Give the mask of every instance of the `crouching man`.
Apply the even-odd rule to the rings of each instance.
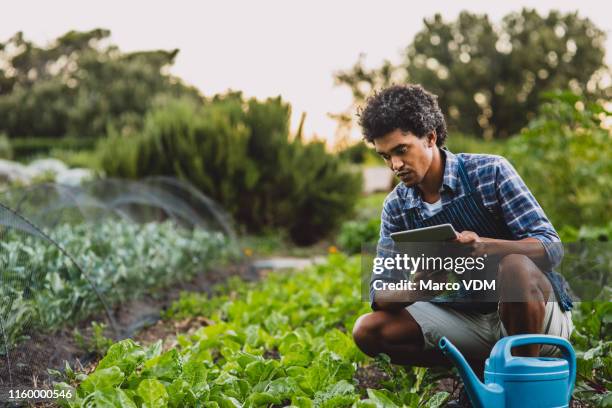
[[[570,311],[572,304],[562,277],[551,270],[561,261],[563,254],[558,235],[538,203],[514,168],[503,157],[483,154],[454,154],[444,148],[447,135],[445,120],[434,96],[418,85],[387,87],[368,99],[359,116],[365,140],[373,144],[377,152],[401,181],[385,199],[382,211],[378,256],[382,256],[382,249],[392,246],[390,233],[441,224],[450,223],[458,233],[456,242],[476,250],[486,248],[486,252],[501,259],[497,272],[497,289],[499,302],[464,304],[460,309],[453,303],[426,301],[412,301],[398,292],[370,291],[373,312],[361,316],[354,325],[353,335],[357,346],[370,357],[384,352],[391,357],[392,364],[430,366],[449,365],[448,361],[437,348],[437,341],[444,335],[462,352],[477,372],[482,372],[484,361],[494,344],[503,336],[528,333],[542,333],[569,338],[573,328]],[[528,345],[513,351],[517,355],[528,356],[549,355],[555,351],[551,346]],[[452,402],[449,406],[470,406],[466,397],[461,396],[459,401]],[[372,283],[379,279],[390,279],[373,275]]]

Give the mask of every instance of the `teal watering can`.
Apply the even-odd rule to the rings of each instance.
[[[477,408],[489,408],[568,407],[574,386],[576,375],[576,359],[574,351],[570,343],[562,337],[539,335],[516,335],[505,337],[497,342],[485,364],[485,385],[480,381],[456,347],[445,336],[440,339],[439,346],[443,353],[451,359],[458,369],[472,405]],[[558,346],[561,350],[564,358],[526,357],[514,357],[511,353],[511,348],[531,344],[544,344]]]

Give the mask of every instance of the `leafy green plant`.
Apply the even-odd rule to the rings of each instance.
[[[488,140],[484,140],[475,136],[466,135],[461,133],[452,132],[447,140],[446,145],[451,152],[456,153],[466,153],[489,154],[503,154],[506,141],[497,139]]]
[[[0,159],[7,159],[9,160],[13,158],[13,149],[11,144],[10,141],[5,133],[0,132]]]
[[[252,233],[260,233],[270,229],[283,229],[296,244],[310,244],[330,233],[351,213],[361,188],[360,174],[353,171],[343,160],[327,152],[322,142],[303,143],[299,137],[291,139],[289,135],[290,106],[277,97],[262,102],[255,99],[245,100],[239,92],[217,96],[202,107],[186,101],[172,101],[150,112],[144,120],[144,131],[130,136],[114,135],[100,145],[101,164],[108,175],[132,178],[139,178],[152,175],[171,175],[188,180],[218,202]]]
[[[577,350],[578,374],[574,397],[579,400],[597,406],[608,407],[612,401],[612,302],[582,302],[574,312],[574,320],[576,328],[572,335],[572,342]]]
[[[299,272],[272,274],[264,281],[253,285],[234,278],[225,286],[218,286],[216,295],[210,298],[204,294],[186,293],[167,311],[165,319],[181,319],[205,315],[210,325],[177,336],[175,348],[164,351],[161,340],[146,347],[126,339],[113,345],[93,373],[74,381],[56,384],[58,389],[73,388],[78,398],[60,402],[67,407],[76,407],[94,401],[120,401],[125,406],[142,406],[153,401],[161,407],[219,406],[246,407],[278,405],[305,407],[442,407],[450,396],[449,392],[437,390],[436,380],[449,374],[421,368],[408,368],[391,365],[388,356],[380,355],[373,361],[358,350],[350,334],[356,318],[369,310],[369,305],[360,300],[359,285],[346,283],[359,281],[360,259],[337,254],[329,257],[327,263]],[[572,339],[578,353],[579,376],[574,396],[588,406],[599,404],[604,407],[610,393],[610,303],[597,304],[582,302],[574,314],[576,330]],[[364,388],[358,380],[358,371],[373,365],[379,374],[378,383]]]
[[[49,330],[84,318],[102,309],[101,297],[110,305],[139,297],[150,291],[193,276],[217,263],[236,256],[236,248],[222,234],[198,229],[191,231],[181,229],[171,222],[144,224],[138,224],[109,220],[98,223],[85,223],[77,225],[61,224],[49,232],[49,236],[64,247],[76,260],[88,275],[83,275],[57,247],[34,236],[25,236],[12,230],[4,231],[0,245],[0,299],[0,315],[9,344],[14,344],[30,331],[38,329]]]
[[[361,252],[362,249],[362,245],[369,244],[371,245],[376,243],[379,237],[380,229],[380,218],[373,218],[367,221],[348,221],[343,224],[338,235],[337,241],[341,248],[348,253],[352,254]]]
[[[90,138],[66,137],[62,138],[19,137],[11,139],[14,156],[18,159],[23,160],[30,159],[34,157],[46,157],[53,149],[92,149],[95,145],[97,139]]]
[[[555,225],[559,227],[569,225],[579,229],[582,225],[598,225],[612,213],[612,180],[609,176],[612,172],[612,147],[610,143],[612,129],[604,123],[611,117],[612,113],[605,110],[601,104],[588,102],[569,92],[547,94],[548,101],[541,105],[539,114],[520,135],[510,140],[506,147],[508,157],[524,179]]]
[[[106,337],[104,333],[107,327],[105,323],[92,322],[90,329],[90,335],[83,335],[77,328],[72,331],[76,342],[82,349],[100,356],[103,356],[114,341],[110,338]]]
[[[361,300],[358,286],[346,283],[359,280],[360,260],[339,254],[328,257],[328,263],[300,272],[270,275],[266,281],[251,285],[235,278],[211,300],[204,294],[185,294],[167,311],[166,318],[183,319],[189,316],[206,316],[215,323],[188,334],[178,334],[178,347],[162,352],[161,341],[144,348],[128,339],[113,345],[93,373],[78,383],[59,383],[57,388],[76,387],[76,400],[61,402],[66,407],[76,407],[93,400],[120,401],[127,406],[142,406],[153,401],[161,407],[218,406],[240,406],[249,407],[279,405],[306,407],[386,406],[393,407],[441,406],[449,393],[437,393],[426,369],[405,370],[391,365],[381,357],[379,371],[393,374],[393,381],[381,382],[380,389],[361,389],[356,378],[357,369],[372,362],[356,348],[350,333],[357,316],[367,311],[370,307]]]
[[[99,160],[99,155],[94,149],[83,149],[72,147],[68,148],[54,148],[50,150],[49,155],[51,157],[60,160],[70,167],[76,167],[87,168],[99,172],[102,170]]]

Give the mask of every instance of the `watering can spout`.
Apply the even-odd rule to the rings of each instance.
[[[491,384],[485,385],[480,381],[463,356],[459,351],[446,337],[442,337],[439,342],[439,347],[446,356],[448,356],[458,369],[464,383],[466,390],[473,405],[478,408],[484,408],[491,407],[502,408],[505,406],[503,388],[497,384]]]

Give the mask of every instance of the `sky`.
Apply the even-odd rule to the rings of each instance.
[[[447,20],[455,19],[462,10],[488,14],[492,21],[499,22],[504,15],[523,7],[536,8],[542,15],[553,9],[565,12],[578,11],[580,16],[587,17],[608,34],[606,61],[612,66],[612,4],[604,1],[528,0],[510,2],[494,1],[410,1],[315,0],[298,2],[289,0],[159,1],[122,0],[88,1],[61,0],[47,1],[13,1],[3,5],[0,17],[0,41],[4,41],[18,31],[23,31],[27,39],[45,45],[69,30],[88,30],[99,27],[112,30],[111,41],[125,51],[153,49],[181,49],[171,72],[197,87],[207,96],[233,89],[242,91],[247,96],[261,98],[280,95],[292,105],[292,128],[296,129],[301,112],[306,112],[304,131],[306,137],[316,136],[332,140],[337,124],[327,114],[342,112],[351,106],[352,98],[349,88],[334,85],[333,72],[349,68],[364,54],[366,66],[377,67],[385,58],[397,63],[403,50],[423,26],[423,18],[439,13]]]

